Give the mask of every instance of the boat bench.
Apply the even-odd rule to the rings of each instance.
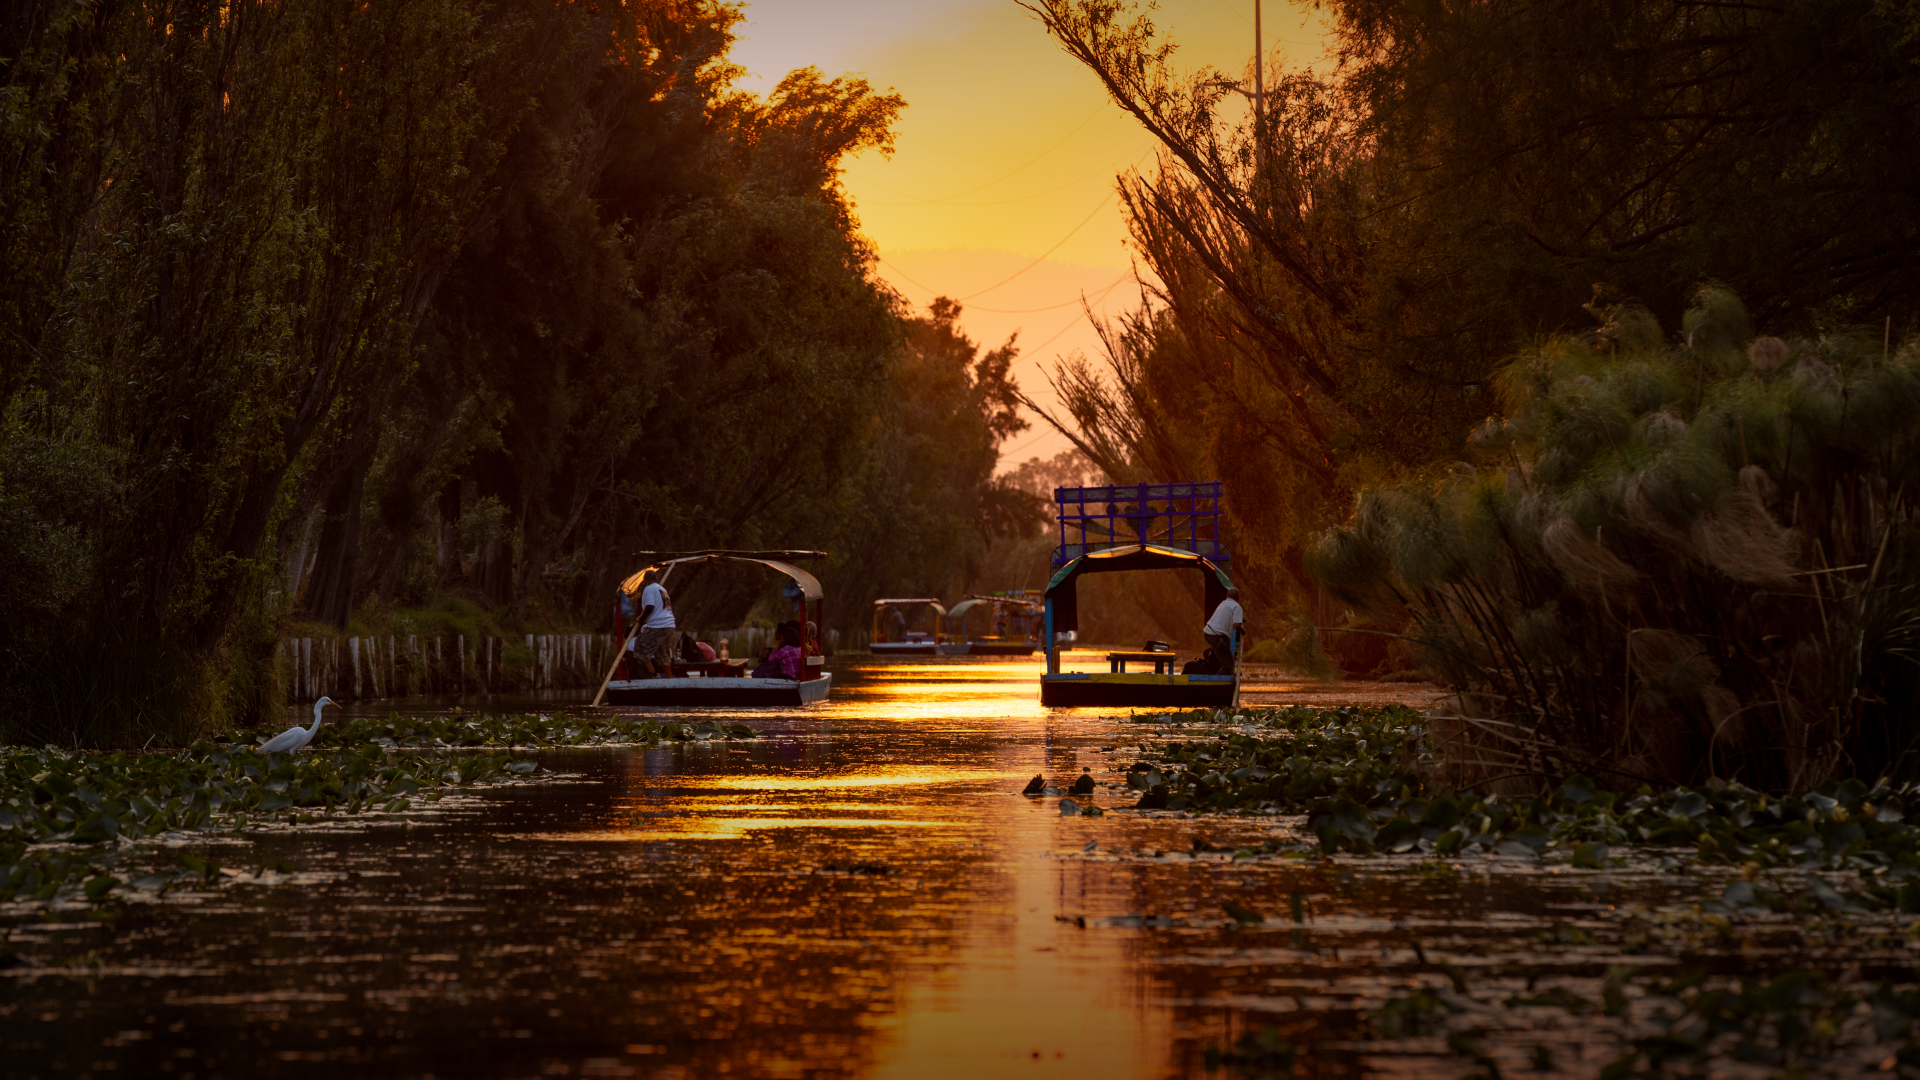
[[[1106,657],[1110,665],[1110,673],[1125,673],[1128,662],[1141,663],[1151,663],[1155,674],[1176,674],[1177,655],[1171,652],[1128,651],[1107,653]]]

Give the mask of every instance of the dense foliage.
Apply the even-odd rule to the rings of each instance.
[[[1705,289],[1685,319],[1684,345],[1669,347],[1653,315],[1632,304],[1611,308],[1602,329],[1545,343],[1502,372],[1509,415],[1480,429],[1480,466],[1368,492],[1351,522],[1327,534],[1311,560],[1315,574],[1351,600],[1412,615],[1424,660],[1463,692],[1463,758],[1503,772],[1556,776],[1585,771],[1616,783],[1735,779],[1766,790],[1797,790],[1834,777],[1913,776],[1920,686],[1920,537],[1905,490],[1920,466],[1920,350],[1860,336],[1752,339],[1741,305],[1725,290]]]
[[[1228,481],[1240,575],[1276,609],[1283,594],[1305,595],[1324,624],[1340,607],[1318,599],[1300,558],[1314,533],[1343,517],[1357,491],[1378,479],[1458,457],[1468,431],[1499,407],[1494,369],[1535,337],[1578,328],[1579,302],[1600,281],[1603,303],[1639,296],[1670,326],[1697,282],[1724,280],[1777,332],[1807,333],[1920,315],[1920,205],[1910,181],[1920,163],[1920,26],[1914,6],[1861,0],[1754,5],[1668,1],[1626,6],[1585,0],[1431,5],[1410,0],[1340,0],[1329,5],[1334,69],[1266,72],[1264,109],[1243,111],[1234,92],[1252,89],[1213,70],[1181,71],[1174,44],[1145,6],[1121,0],[1032,0],[1027,6],[1161,145],[1157,166],[1119,179],[1135,245],[1153,276],[1150,304],[1108,326],[1102,361],[1074,358],[1056,368],[1065,429],[1116,479],[1216,476]]]
[[[713,547],[823,547],[844,561],[824,570],[842,619],[884,589],[948,590],[996,532],[1030,521],[1035,509],[991,477],[998,442],[1021,425],[1009,409],[1011,344],[984,357],[954,329],[955,304],[916,319],[878,282],[837,176],[847,154],[889,150],[899,97],[804,68],[763,97],[737,90],[727,52],[741,11],[710,0],[654,0],[623,6],[500,0],[445,0],[370,8],[334,0],[224,4],[179,0],[26,0],[0,10],[0,557],[0,732],[38,742],[141,740],[273,715],[281,699],[272,649],[289,617],[338,626],[371,605],[461,603],[557,624],[601,623],[635,550]],[[693,620],[740,620],[767,584],[724,579],[686,598]]]

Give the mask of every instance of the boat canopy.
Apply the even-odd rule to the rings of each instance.
[[[772,551],[749,551],[705,550],[692,552],[637,552],[635,556],[649,559],[648,565],[622,581],[620,588],[629,595],[638,594],[646,571],[660,570],[664,579],[675,568],[682,565],[715,562],[745,562],[763,565],[787,576],[799,586],[805,601],[820,601],[824,594],[818,579],[809,572],[791,564],[792,560],[826,558],[825,552],[788,550]]]
[[[1204,611],[1211,613],[1226,596],[1226,590],[1234,585],[1225,571],[1208,558],[1194,552],[1152,544],[1141,543],[1091,551],[1070,560],[1055,573],[1047,586],[1045,597],[1053,612],[1052,629],[1055,633],[1077,630],[1077,580],[1082,574],[1167,569],[1194,569],[1203,571],[1205,587]]]
[[[1038,602],[1022,598],[1006,597],[972,596],[955,604],[947,613],[949,618],[962,618],[975,607],[982,604],[1017,608],[1028,614],[1037,615],[1042,607]]]
[[[895,598],[893,599],[881,599],[874,602],[876,613],[881,607],[899,605],[931,605],[937,613],[944,616],[949,612],[937,598]]]

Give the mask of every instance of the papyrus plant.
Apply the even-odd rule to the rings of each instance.
[[[1916,447],[1920,440],[1920,346],[1893,349],[1890,333],[1842,333],[1791,341],[1751,335],[1744,308],[1727,290],[1702,288],[1674,341],[1643,308],[1626,302],[1593,309],[1606,321],[1597,331],[1550,340],[1511,363],[1499,377],[1506,410],[1474,434],[1479,459],[1419,480],[1366,491],[1349,522],[1323,535],[1309,558],[1314,575],[1343,596],[1406,615],[1424,663],[1458,692],[1456,712],[1445,720],[1460,778],[1604,776],[1618,783],[1735,780],[1763,788],[1797,788],[1837,776],[1912,772],[1920,633],[1920,543],[1913,510]]]

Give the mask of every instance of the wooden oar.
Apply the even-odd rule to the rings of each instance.
[[[640,620],[636,619],[635,624],[622,646],[617,650],[613,661],[590,707],[599,707],[607,687],[622,660],[631,646],[640,628]]]

